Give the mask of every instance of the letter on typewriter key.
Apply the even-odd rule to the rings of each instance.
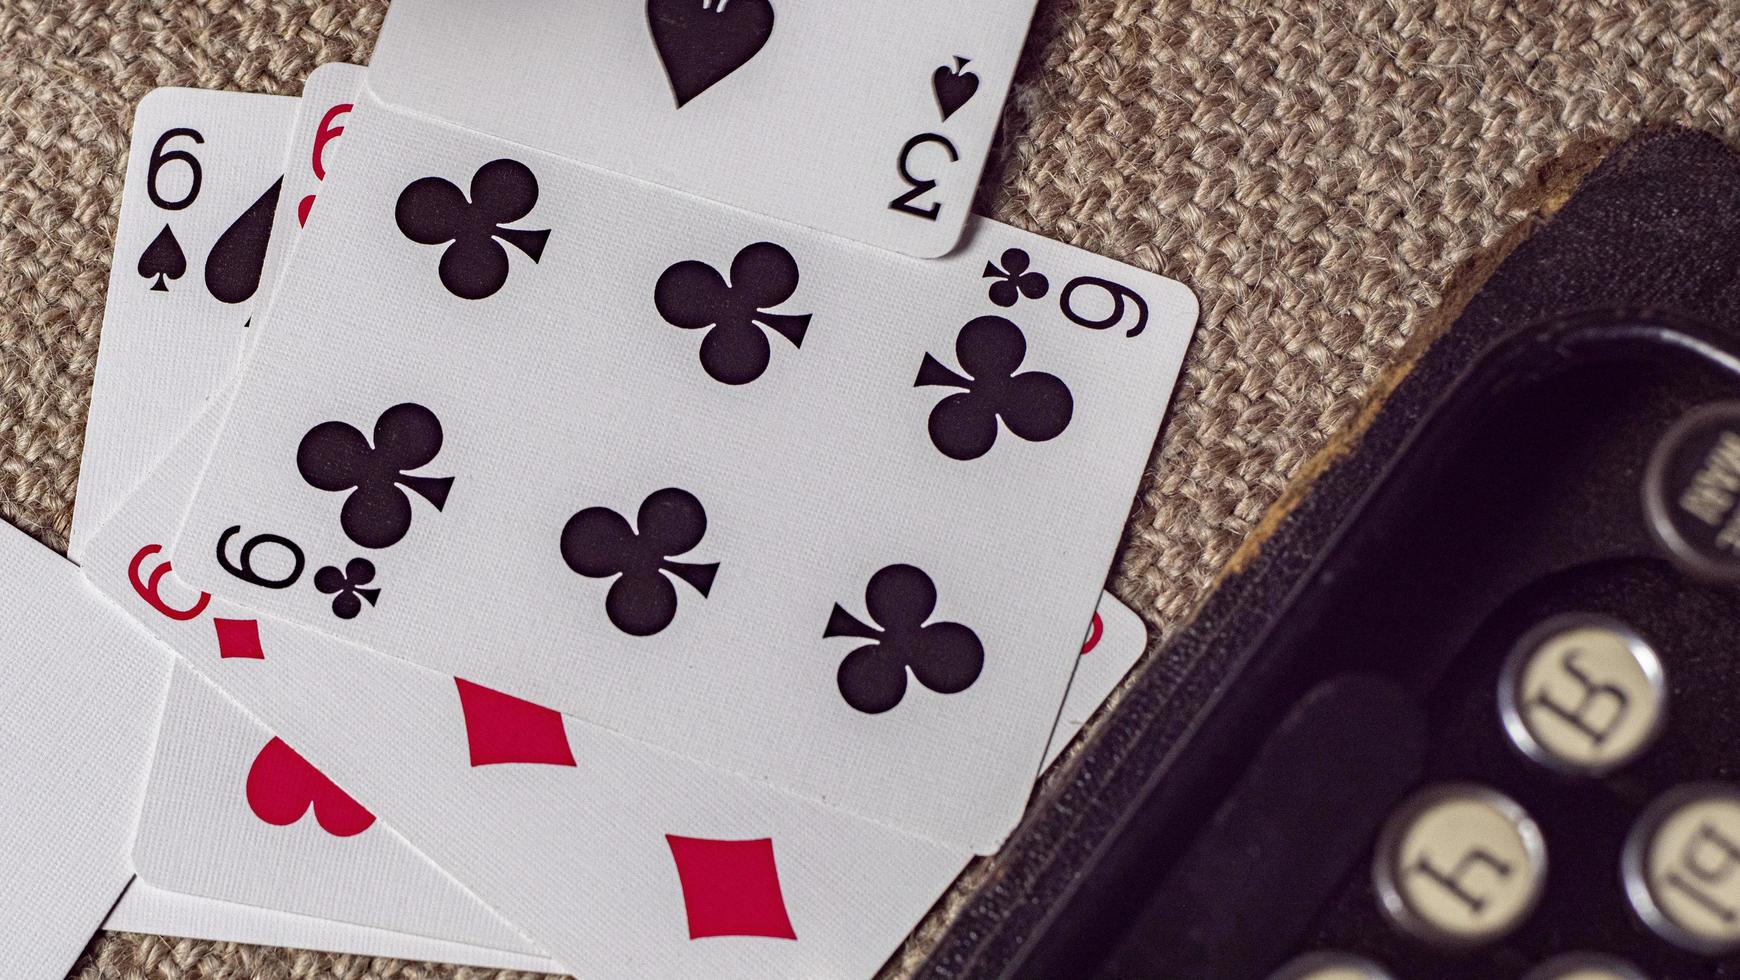
[[[1600,776],[1633,760],[1651,745],[1662,729],[1667,709],[1667,691],[1661,663],[1650,645],[1624,624],[1609,618],[1584,613],[1551,618],[1524,636],[1510,656],[1501,675],[1498,694],[1501,716],[1512,743],[1540,764],[1571,775]]]
[[[1528,916],[1539,899],[1545,883],[1547,858],[1544,839],[1534,820],[1513,800],[1490,788],[1467,784],[1447,784],[1427,788],[1406,801],[1386,824],[1378,842],[1374,865],[1374,883],[1386,914],[1400,928],[1440,946],[1467,947],[1495,940],[1510,932]]]
[[[1652,531],[1674,561],[1690,574],[1715,581],[1740,582],[1740,401],[1722,401],[1701,406],[1682,417],[1658,440],[1644,475],[1644,506]]]

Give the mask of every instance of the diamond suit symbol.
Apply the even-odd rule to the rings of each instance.
[[[560,712],[456,677],[455,681],[461,703],[472,767],[517,763],[576,766]]]
[[[218,641],[220,659],[265,659],[258,629],[258,621],[253,619],[243,620],[214,617],[213,622]]]
[[[783,897],[770,838],[726,840],[665,835],[678,871],[691,939],[725,936],[749,936],[796,940]]]

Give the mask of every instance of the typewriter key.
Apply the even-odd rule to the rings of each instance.
[[[1640,969],[1618,958],[1599,953],[1575,952],[1558,956],[1540,965],[1526,975],[1523,980],[1649,980]]]
[[[1620,860],[1626,893],[1634,912],[1654,933],[1686,950],[1706,955],[1722,955],[1740,950],[1740,788],[1712,783],[1679,787],[1667,792],[1648,807],[1629,835]]]
[[[1593,615],[1577,614],[1551,618],[1524,636],[1511,654],[1501,674],[1498,694],[1501,718],[1512,743],[1532,759],[1552,769],[1572,775],[1600,776],[1633,760],[1651,745],[1662,729],[1667,709],[1667,690],[1660,661],[1649,644],[1621,622]]]
[[[1651,455],[1644,478],[1644,507],[1653,533],[1677,564],[1690,574],[1713,581],[1740,582],[1740,475],[1740,401],[1726,401],[1704,405],[1683,416],[1661,437]]]
[[[1491,788],[1470,784],[1439,784],[1415,794],[1390,817],[1379,839],[1373,867],[1374,882],[1383,910],[1393,923],[1410,934],[1443,947],[1468,947],[1498,939],[1517,927],[1532,912],[1543,891],[1547,873],[1546,843],[1537,824],[1515,801]]]
[[[1375,963],[1365,958],[1339,952],[1322,951],[1305,954],[1291,961],[1270,977],[1270,980],[1394,980],[1393,976]]]

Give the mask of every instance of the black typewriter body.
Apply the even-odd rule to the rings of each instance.
[[[993,878],[960,914],[925,968],[924,977],[1123,977],[1318,980],[1618,980],[1740,977],[1740,304],[1740,164],[1726,147],[1698,133],[1643,136],[1615,152],[1565,205],[1513,253],[1394,391],[1357,443],[1319,477],[1246,566],[1226,580],[1189,627],[1158,652],[1068,774],[1017,832]]]

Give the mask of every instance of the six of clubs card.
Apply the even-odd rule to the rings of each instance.
[[[362,94],[348,121],[343,178],[326,188],[268,316],[176,547],[179,571],[196,586],[450,674],[469,676],[604,726],[924,835],[970,848],[994,848],[1018,817],[1071,670],[1051,655],[1080,641],[1189,337],[1195,300],[1178,284],[994,223],[976,221],[963,248],[943,260],[919,261],[772,222],[538,154],[388,110]]]

